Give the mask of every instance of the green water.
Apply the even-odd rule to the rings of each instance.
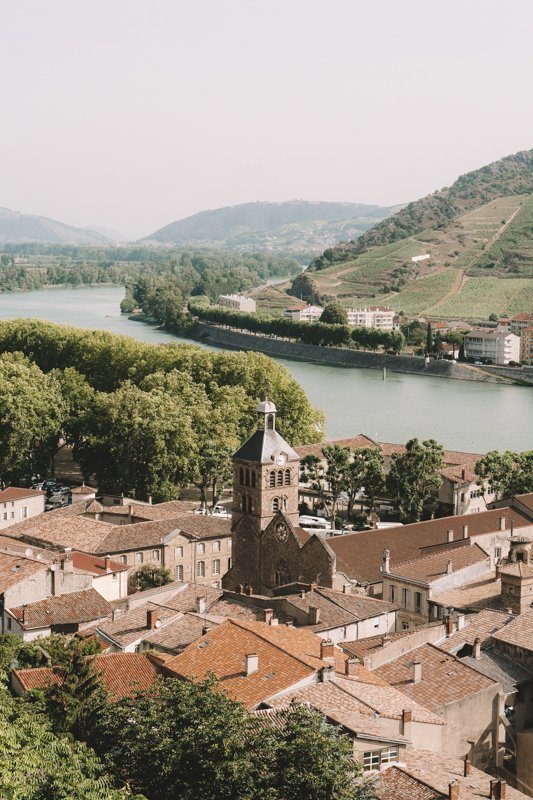
[[[281,360],[305,389],[312,403],[326,411],[328,438],[350,437],[362,432],[381,441],[404,442],[411,436],[436,438],[448,448],[476,452],[485,452],[490,449],[533,449],[533,389],[527,388],[388,373],[385,381],[379,371],[360,369],[347,369]],[[119,313],[119,303],[125,293],[122,288],[84,288],[80,289],[58,289],[22,293],[0,294],[0,318],[36,317],[55,322],[108,330],[151,343],[186,341],[146,324],[130,320]]]

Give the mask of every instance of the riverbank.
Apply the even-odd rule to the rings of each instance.
[[[518,381],[506,375],[490,374],[472,365],[445,360],[431,360],[426,364],[424,359],[410,356],[398,356],[334,347],[323,347],[270,337],[256,335],[201,322],[197,322],[196,334],[200,339],[212,345],[230,349],[257,351],[273,357],[350,368],[361,368],[393,372],[489,383],[512,384]]]

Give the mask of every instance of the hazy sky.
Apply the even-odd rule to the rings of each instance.
[[[255,200],[337,200],[392,204],[413,199],[452,182],[459,174],[513,152],[533,147],[533,3],[529,0],[193,0],[0,0],[1,113],[0,118],[0,206],[53,217],[72,224],[110,226],[132,237],[142,236],[173,220],[209,208]]]

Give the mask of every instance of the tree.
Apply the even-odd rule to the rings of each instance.
[[[456,353],[462,345],[464,340],[464,332],[458,331],[450,331],[441,338],[446,342],[452,346],[453,350],[453,357],[456,358]]]
[[[169,570],[161,566],[146,564],[139,568],[135,574],[138,590],[143,591],[152,588],[163,586],[173,581]]]
[[[524,451],[519,454],[512,451],[506,451],[502,453],[495,451],[490,451],[475,464],[475,471],[485,492],[493,493],[497,499],[508,498],[515,494],[533,492],[533,451]]]
[[[496,313],[493,312],[489,314],[489,321],[496,322],[498,322],[499,317],[498,316]]]
[[[404,453],[396,453],[392,454],[390,469],[387,479],[387,487],[396,504],[401,521],[407,523],[420,521],[425,509],[429,507],[430,515],[434,512],[436,505],[436,496],[441,483],[441,471],[444,467],[443,448],[439,443],[432,439],[421,441],[416,438],[407,441]]]
[[[105,692],[96,671],[94,659],[85,655],[83,645],[78,639],[72,638],[64,648],[64,658],[53,669],[55,680],[45,691],[47,709],[55,730],[59,732],[69,732],[78,738],[84,738],[92,723],[105,701]]]
[[[370,511],[375,508],[375,501],[378,495],[384,491],[385,483],[384,462],[382,453],[380,448],[356,448],[351,455],[351,460],[346,473],[346,490],[349,499],[348,514],[352,517],[355,500],[364,491],[365,503]]]
[[[290,295],[297,297],[307,302],[307,303],[319,305],[324,301],[318,290],[316,283],[307,272],[302,272],[294,278],[288,291]]]
[[[432,327],[429,321],[427,325],[426,340],[426,354],[429,355],[434,351],[434,345],[432,331]]]
[[[337,302],[332,302],[325,307],[320,318],[320,322],[325,324],[346,325],[348,324],[347,312],[341,304]]]
[[[64,404],[60,389],[54,378],[45,374],[20,353],[4,354],[0,358],[0,477],[6,483],[28,482],[37,475],[47,475],[51,460],[57,449],[64,409]]]
[[[336,445],[329,445],[322,448],[323,458],[311,454],[303,458],[301,464],[304,470],[302,481],[311,483],[311,487],[316,493],[325,509],[333,527],[335,527],[335,520],[338,503],[341,496],[347,485],[347,476],[350,460],[350,453],[349,448]]]

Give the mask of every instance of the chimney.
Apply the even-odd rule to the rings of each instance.
[[[258,654],[246,654],[245,657],[245,675],[248,676],[258,671],[259,659]]]
[[[264,622],[265,622],[270,624],[273,617],[274,612],[272,608],[267,608],[263,610],[263,614]]]
[[[454,630],[454,624],[453,619],[451,615],[446,616],[446,634],[447,636],[451,636],[453,634]]]
[[[412,714],[412,710],[408,709],[402,709],[402,734],[408,738],[410,737],[411,732]]]
[[[448,574],[448,575],[453,573],[453,568],[452,561],[450,560],[448,560],[446,567],[446,574]]]
[[[478,636],[474,639],[473,648],[473,655],[476,660],[479,660],[481,656],[481,640]]]
[[[235,589],[236,594],[242,594],[243,592],[243,586],[242,584],[238,584],[236,587],[236,591]]]
[[[506,796],[506,787],[507,785],[505,781],[500,779],[491,779],[490,784],[490,793],[489,797],[493,800],[505,800]]]
[[[421,662],[413,662],[413,683],[416,684],[421,682],[422,678],[422,666]]]
[[[148,498],[147,499],[149,504],[152,505],[152,495],[148,495]]]
[[[305,589],[301,589],[300,592],[300,597],[301,599],[305,599],[306,595],[306,591]]]
[[[23,605],[21,609],[21,622],[23,626],[25,625],[26,621],[26,605]]]
[[[499,518],[499,529],[500,531],[504,531],[506,528],[506,520],[505,516],[503,516]]]
[[[104,558],[104,567],[106,572],[110,571],[111,567],[111,559],[109,555],[106,555]]]
[[[151,630],[155,629],[157,627],[158,615],[157,610],[153,609],[148,609],[147,612],[147,620],[146,627]]]
[[[310,604],[308,614],[308,625],[315,625],[319,623],[320,615],[320,609],[316,606]]]
[[[205,597],[199,595],[196,599],[196,612],[200,614],[202,614],[206,612],[206,602]]]
[[[472,765],[467,755],[464,759],[464,766],[463,771],[464,777],[466,777],[471,774]]]
[[[330,681],[332,677],[334,677],[335,673],[335,669],[333,665],[329,665],[321,668],[319,675],[320,682],[325,682]]]
[[[385,549],[383,553],[383,559],[382,572],[384,572],[388,573],[390,570],[390,551],[391,550]]]
[[[327,660],[334,659],[335,655],[335,649],[334,645],[332,641],[328,639],[329,640],[321,640],[320,645],[320,658],[323,660]]]
[[[462,468],[464,469],[461,469],[461,477],[462,481],[465,481],[466,479],[466,469]]]
[[[211,629],[211,627],[207,625],[204,625],[202,628],[202,636],[206,635]]]
[[[454,538],[454,533],[453,529],[448,529],[447,532],[447,541],[448,543],[453,542]]]
[[[496,563],[495,566],[495,576],[496,580],[500,579],[501,577],[501,565],[500,563]]]
[[[469,536],[469,528],[467,524],[464,524],[463,527],[463,539],[467,539]]]
[[[448,795],[449,800],[459,800],[460,796],[460,784],[456,779],[449,784]]]
[[[61,568],[63,572],[73,572],[74,567],[73,565],[73,561],[71,548],[65,548],[65,552],[63,560],[61,562]]]
[[[463,614],[459,614],[457,618],[457,630],[463,630],[465,625],[465,615]]]
[[[361,665],[358,659],[354,658],[348,658],[344,663],[344,671],[346,676],[353,677],[358,677]]]
[[[272,617],[269,622],[270,626],[274,627],[279,625],[279,621],[277,617]]]
[[[249,596],[251,596],[253,593],[253,587],[250,585],[246,585],[245,590],[245,594]]]

